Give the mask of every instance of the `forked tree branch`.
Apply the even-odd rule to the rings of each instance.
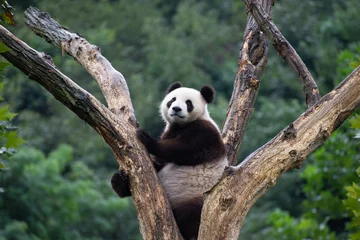
[[[230,165],[235,165],[238,159],[238,155],[248,122],[253,111],[253,108],[260,85],[260,79],[263,74],[267,62],[268,52],[268,48],[265,37],[257,25],[257,24],[251,15],[249,15],[243,39],[243,43],[239,54],[238,67],[234,84],[234,88],[229,105],[225,121],[223,125],[222,132],[223,141],[227,147],[227,154]],[[272,0],[261,0],[260,3],[271,15]]]
[[[129,174],[132,194],[137,210],[141,233],[145,239],[182,239],[177,227],[169,204],[151,162],[148,154],[143,154],[147,151],[142,144],[136,139],[135,129],[130,120],[121,116],[117,116],[108,109],[90,94],[77,85],[73,81],[56,69],[49,56],[36,51],[17,38],[1,25],[0,28],[0,40],[12,50],[0,54],[3,56],[16,67],[45,88],[57,99],[92,126],[104,139],[111,148],[117,160]]]
[[[138,213],[141,233],[145,239],[181,239],[163,190],[144,147],[140,144],[135,135],[135,116],[128,118],[133,112],[131,103],[125,106],[130,99],[125,80],[120,73],[116,73],[107,60],[103,58],[96,48],[77,35],[64,30],[62,26],[51,23],[51,30],[44,30],[47,26],[46,21],[52,21],[48,15],[39,12],[36,24],[43,24],[38,33],[76,58],[97,80],[112,111],[108,109],[92,96],[58,71],[45,55],[37,52],[18,39],[4,28],[0,26],[0,39],[13,50],[1,54],[32,79],[41,84],[60,101],[88,123],[101,134],[113,151],[118,161],[130,175],[132,194]],[[330,135],[350,114],[360,103],[360,69],[358,68],[334,90],[325,96],[311,108],[265,145],[253,153],[238,166],[227,168],[223,178],[207,195],[202,213],[202,220],[199,239],[236,239],[247,212],[257,199],[269,188],[275,184],[277,178],[284,172],[301,164],[307,155],[313,151],[330,136]],[[244,45],[240,54],[239,70],[237,76],[234,93],[230,106],[236,110],[230,110],[228,128],[232,132],[226,141],[235,149],[240,145],[245,127],[251,112],[246,107],[252,108],[256,95],[260,78],[266,63],[267,49],[265,45],[264,38],[258,30],[255,22],[250,15],[244,39]],[[258,0],[269,13],[272,0]],[[237,109],[243,117],[236,119]],[[118,98],[122,99],[120,105],[114,101]],[[92,56],[87,62],[82,58]],[[122,106],[127,107],[127,111],[122,111]],[[237,151],[231,154],[235,159]],[[246,95],[243,99],[239,98],[242,94]],[[121,90],[117,91],[118,86]]]
[[[126,115],[125,117],[131,119],[131,124],[135,125],[136,121],[128,87],[125,79],[122,74],[112,67],[111,63],[104,57],[102,55],[99,47],[92,45],[84,38],[78,34],[69,32],[66,28],[62,26],[57,22],[46,12],[40,12],[37,8],[29,7],[24,14],[25,24],[38,35],[43,38],[48,42],[61,49],[70,55],[74,57],[75,60],[82,64],[86,71],[90,73],[97,82],[102,91],[107,103],[109,109],[117,115]]]
[[[231,167],[227,168],[226,173],[220,182],[206,195],[204,207],[202,211],[202,219],[216,219],[216,221],[208,222],[206,226],[202,225],[200,229],[200,239],[236,239],[238,235],[247,213],[256,200],[275,184],[277,179],[282,174],[290,169],[299,167],[305,159],[307,155],[311,153],[327,139],[360,104],[360,66],[331,92],[326,95],[312,107],[265,145],[254,152],[236,167]]]
[[[312,76],[310,72],[300,57],[295,50],[282,34],[273,22],[268,12],[264,10],[264,9],[257,0],[244,0],[244,1],[250,12],[258,24],[260,28],[271,41],[273,46],[278,52],[282,58],[284,58],[291,68],[297,75],[301,82],[304,94],[306,99],[306,103],[309,108],[315,104],[321,97],[317,85]]]

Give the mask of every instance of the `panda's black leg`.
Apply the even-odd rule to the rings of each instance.
[[[200,197],[199,198],[193,199],[185,203],[180,206],[176,207],[173,211],[174,216],[180,231],[182,235],[185,240],[196,240],[198,236],[198,233],[200,224],[201,216],[201,212],[203,204],[203,199],[204,198]]]
[[[127,174],[122,170],[120,170],[114,174],[111,179],[111,184],[113,189],[121,198],[129,196],[131,196],[131,194],[129,186],[129,179]]]

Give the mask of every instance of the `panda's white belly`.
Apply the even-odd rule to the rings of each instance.
[[[204,164],[195,166],[179,166],[173,163],[169,163],[161,169],[161,170],[158,174],[161,182],[169,199],[170,203],[173,208],[179,204],[191,199],[202,196],[204,192],[210,190],[217,182],[220,178],[223,172],[225,167],[229,164],[225,157],[221,160],[215,161],[211,163]]]

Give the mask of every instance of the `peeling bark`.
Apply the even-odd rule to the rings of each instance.
[[[265,37],[257,25],[253,17],[249,14],[242,46],[239,54],[238,67],[234,84],[234,88],[229,105],[225,121],[222,128],[222,135],[224,142],[227,147],[227,153],[230,165],[236,164],[240,148],[245,132],[247,124],[253,111],[253,108],[260,85],[260,79],[263,74],[267,60],[268,52],[268,48]],[[271,14],[272,0],[261,0],[259,4]]]
[[[229,167],[221,180],[210,192],[206,194],[205,203],[202,213],[202,219],[216,219],[216,221],[206,221],[206,225],[201,225],[199,239],[236,239],[238,236],[246,215],[249,210],[258,198],[264,194],[270,187],[274,186],[280,175],[292,168],[299,168],[307,156],[323,143],[339,126],[360,104],[360,67],[359,67],[331,92],[326,95],[311,108],[304,113],[296,120],[266,144],[247,157],[242,163],[235,167]]]
[[[102,104],[93,96],[80,87],[56,68],[48,56],[34,50],[17,38],[2,26],[0,26],[0,40],[12,50],[1,54],[3,56],[16,67],[27,75],[33,80],[37,82],[50,92],[53,96],[90,125],[103,137],[112,150],[118,162],[129,174],[132,193],[136,208],[140,225],[140,231],[145,239],[182,239],[174,219],[170,206],[159,181],[150,159],[143,145],[137,140],[135,132],[135,127],[125,118],[117,116]]]
[[[258,1],[250,0],[244,0],[244,1],[252,15],[261,29],[272,43],[274,47],[279,53],[282,58],[285,59],[291,68],[297,75],[301,82],[304,93],[305,93],[306,103],[309,108],[315,104],[321,97],[317,85],[312,76],[310,72],[300,57],[295,50],[282,34],[275,24],[271,20],[271,16],[268,10],[261,5]]]
[[[141,232],[144,239],[181,239],[169,205],[145,148],[135,137],[136,120],[126,82],[121,73],[117,72],[101,54],[99,48],[89,43],[82,37],[65,29],[55,21],[46,13],[42,13],[31,7],[26,13],[26,22],[36,33],[75,58],[97,81],[107,101],[108,109],[95,98],[54,67],[50,57],[31,48],[0,26],[0,39],[12,50],[1,54],[15,66],[41,85],[57,99],[90,125],[100,134],[111,148],[118,162],[129,174],[132,194],[137,211]],[[247,213],[257,199],[276,183],[277,178],[290,169],[300,167],[307,155],[313,151],[327,139],[342,123],[360,103],[360,68],[356,70],[336,88],[317,102],[319,95],[316,85],[306,72],[306,67],[301,66],[302,61],[289,50],[289,44],[282,44],[280,51],[290,51],[289,63],[299,74],[307,99],[308,106],[313,106],[266,144],[247,157],[243,162],[235,167],[227,167],[221,180],[211,191],[206,194],[202,215],[199,239],[237,239]],[[239,65],[235,81],[233,93],[222,132],[228,151],[229,160],[234,163],[245,132],[246,125],[250,117],[267,59],[267,48],[264,36],[260,29],[272,40],[272,35],[265,31],[277,31],[270,19],[273,0],[258,0],[256,4],[252,1],[246,1],[250,10],[248,21],[244,36],[244,42],[239,55]],[[283,42],[285,38],[277,41]]]
[[[43,38],[48,42],[53,45],[60,48],[71,56],[85,68],[98,83],[106,100],[109,109],[117,115],[126,115],[126,118],[130,118],[130,123],[136,126],[136,121],[128,87],[125,79],[122,74],[112,67],[111,63],[104,57],[102,55],[99,47],[91,44],[84,38],[78,34],[69,32],[66,28],[62,26],[57,22],[46,12],[41,12],[37,9],[33,7],[29,7],[24,14],[25,24],[38,35]]]

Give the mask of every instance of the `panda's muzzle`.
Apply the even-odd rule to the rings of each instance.
[[[183,111],[182,110],[180,107],[175,106],[171,108],[172,110],[172,114],[169,115],[172,117],[184,118],[185,117],[179,114]]]
[[[179,107],[175,106],[171,108],[173,109],[172,110],[176,113],[180,112],[183,110]]]
[[[169,115],[172,117],[174,117],[175,116],[182,119],[183,118],[185,117],[183,116],[182,116],[176,113],[172,114]]]

